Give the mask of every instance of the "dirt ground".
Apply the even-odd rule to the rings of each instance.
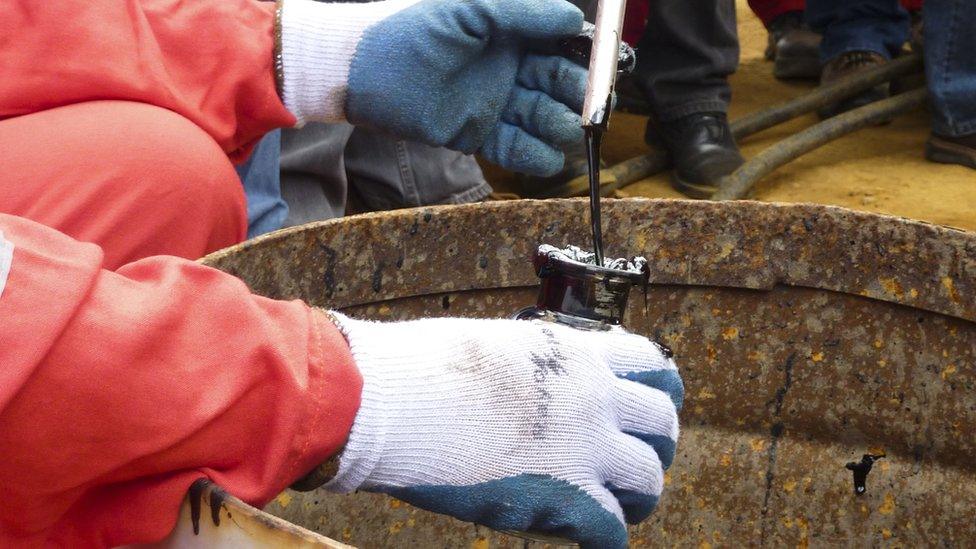
[[[929,163],[923,156],[923,147],[929,131],[929,114],[922,109],[896,119],[891,125],[866,129],[838,140],[784,166],[761,181],[754,197],[765,201],[821,203],[902,216],[976,231],[976,172],[967,168]],[[739,70],[732,78],[733,97],[730,114],[733,119],[796,96],[812,88],[813,83],[783,83],[773,78],[771,63],[764,60],[763,55],[767,34],[761,23],[749,10],[744,0],[739,0],[738,25],[742,51]],[[603,159],[612,164],[644,153],[643,135],[645,118],[616,112],[604,145]],[[740,143],[744,155],[749,158],[779,140],[817,121],[816,115],[811,114],[750,137]],[[669,186],[666,172],[623,188],[622,194],[629,196],[662,197],[682,197]],[[498,172],[489,171],[489,178],[500,183],[500,191],[507,186]]]

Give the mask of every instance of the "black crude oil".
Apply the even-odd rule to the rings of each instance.
[[[200,528],[201,504],[203,494],[207,487],[212,487],[209,497],[209,501],[211,513],[211,519],[215,527],[220,525],[220,512],[224,502],[228,496],[227,492],[215,485],[208,479],[199,479],[190,486],[188,493],[188,497],[191,509],[191,521],[194,534],[199,536]]]
[[[876,461],[887,456],[884,454],[864,454],[860,462],[850,462],[845,465],[847,469],[852,471],[853,475],[854,491],[856,495],[863,495],[866,491],[866,479]]]
[[[604,260],[600,197],[600,152],[602,139],[605,129],[604,125],[589,125],[584,128],[589,183],[590,209],[590,218],[594,252],[597,266],[604,266]]]

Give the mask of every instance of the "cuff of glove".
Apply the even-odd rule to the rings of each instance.
[[[276,62],[280,63],[282,99],[287,109],[297,118],[299,127],[310,121],[335,122],[344,120],[347,85],[351,63],[364,32],[371,25],[414,2],[401,0],[389,0],[365,3],[325,3],[312,0],[285,0],[280,7],[280,51]]]
[[[376,366],[370,359],[370,349],[375,346],[382,346],[383,342],[369,337],[369,326],[374,323],[355,320],[338,313],[331,312],[336,324],[349,343],[350,350],[363,378],[363,388],[360,401],[360,406],[351,429],[347,443],[339,457],[338,468],[333,477],[323,487],[332,492],[347,493],[357,490],[364,483],[379,461],[385,444],[387,424],[385,412],[390,390],[382,372],[382,365]]]

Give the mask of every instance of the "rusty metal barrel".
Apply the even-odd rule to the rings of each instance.
[[[630,199],[606,202],[603,211],[608,255],[647,257],[651,284],[645,296],[631,296],[625,325],[673,348],[688,389],[677,456],[666,476],[666,490],[656,514],[630,532],[633,545],[769,546],[796,545],[971,545],[976,533],[976,234],[913,221],[818,205]],[[530,259],[540,242],[559,246],[588,242],[586,201],[561,200],[500,202],[376,213],[284,230],[209,256],[204,262],[243,278],[254,291],[275,298],[301,298],[316,306],[339,308],[354,316],[391,320],[431,316],[505,317],[535,301],[538,282]],[[264,511],[339,541],[365,547],[523,547],[523,540],[417,509],[382,495],[331,495],[320,490],[306,494],[284,493]],[[847,464],[880,452],[862,495],[856,494]]]

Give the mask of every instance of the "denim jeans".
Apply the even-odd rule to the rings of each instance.
[[[259,143],[247,161],[236,168],[243,185],[247,199],[248,227],[248,239],[281,228],[288,214],[288,206],[281,196],[279,175],[280,131],[275,131],[266,135]]]
[[[871,51],[890,59],[902,48],[908,38],[910,30],[910,21],[908,13],[900,4],[898,0],[807,0],[806,13],[807,22],[814,31],[823,34],[820,50],[821,60],[826,62],[844,53],[851,51]]]
[[[926,0],[923,11],[925,29],[924,48],[927,82],[933,114],[932,132],[940,136],[956,137],[976,133],[976,9],[971,0]]]

